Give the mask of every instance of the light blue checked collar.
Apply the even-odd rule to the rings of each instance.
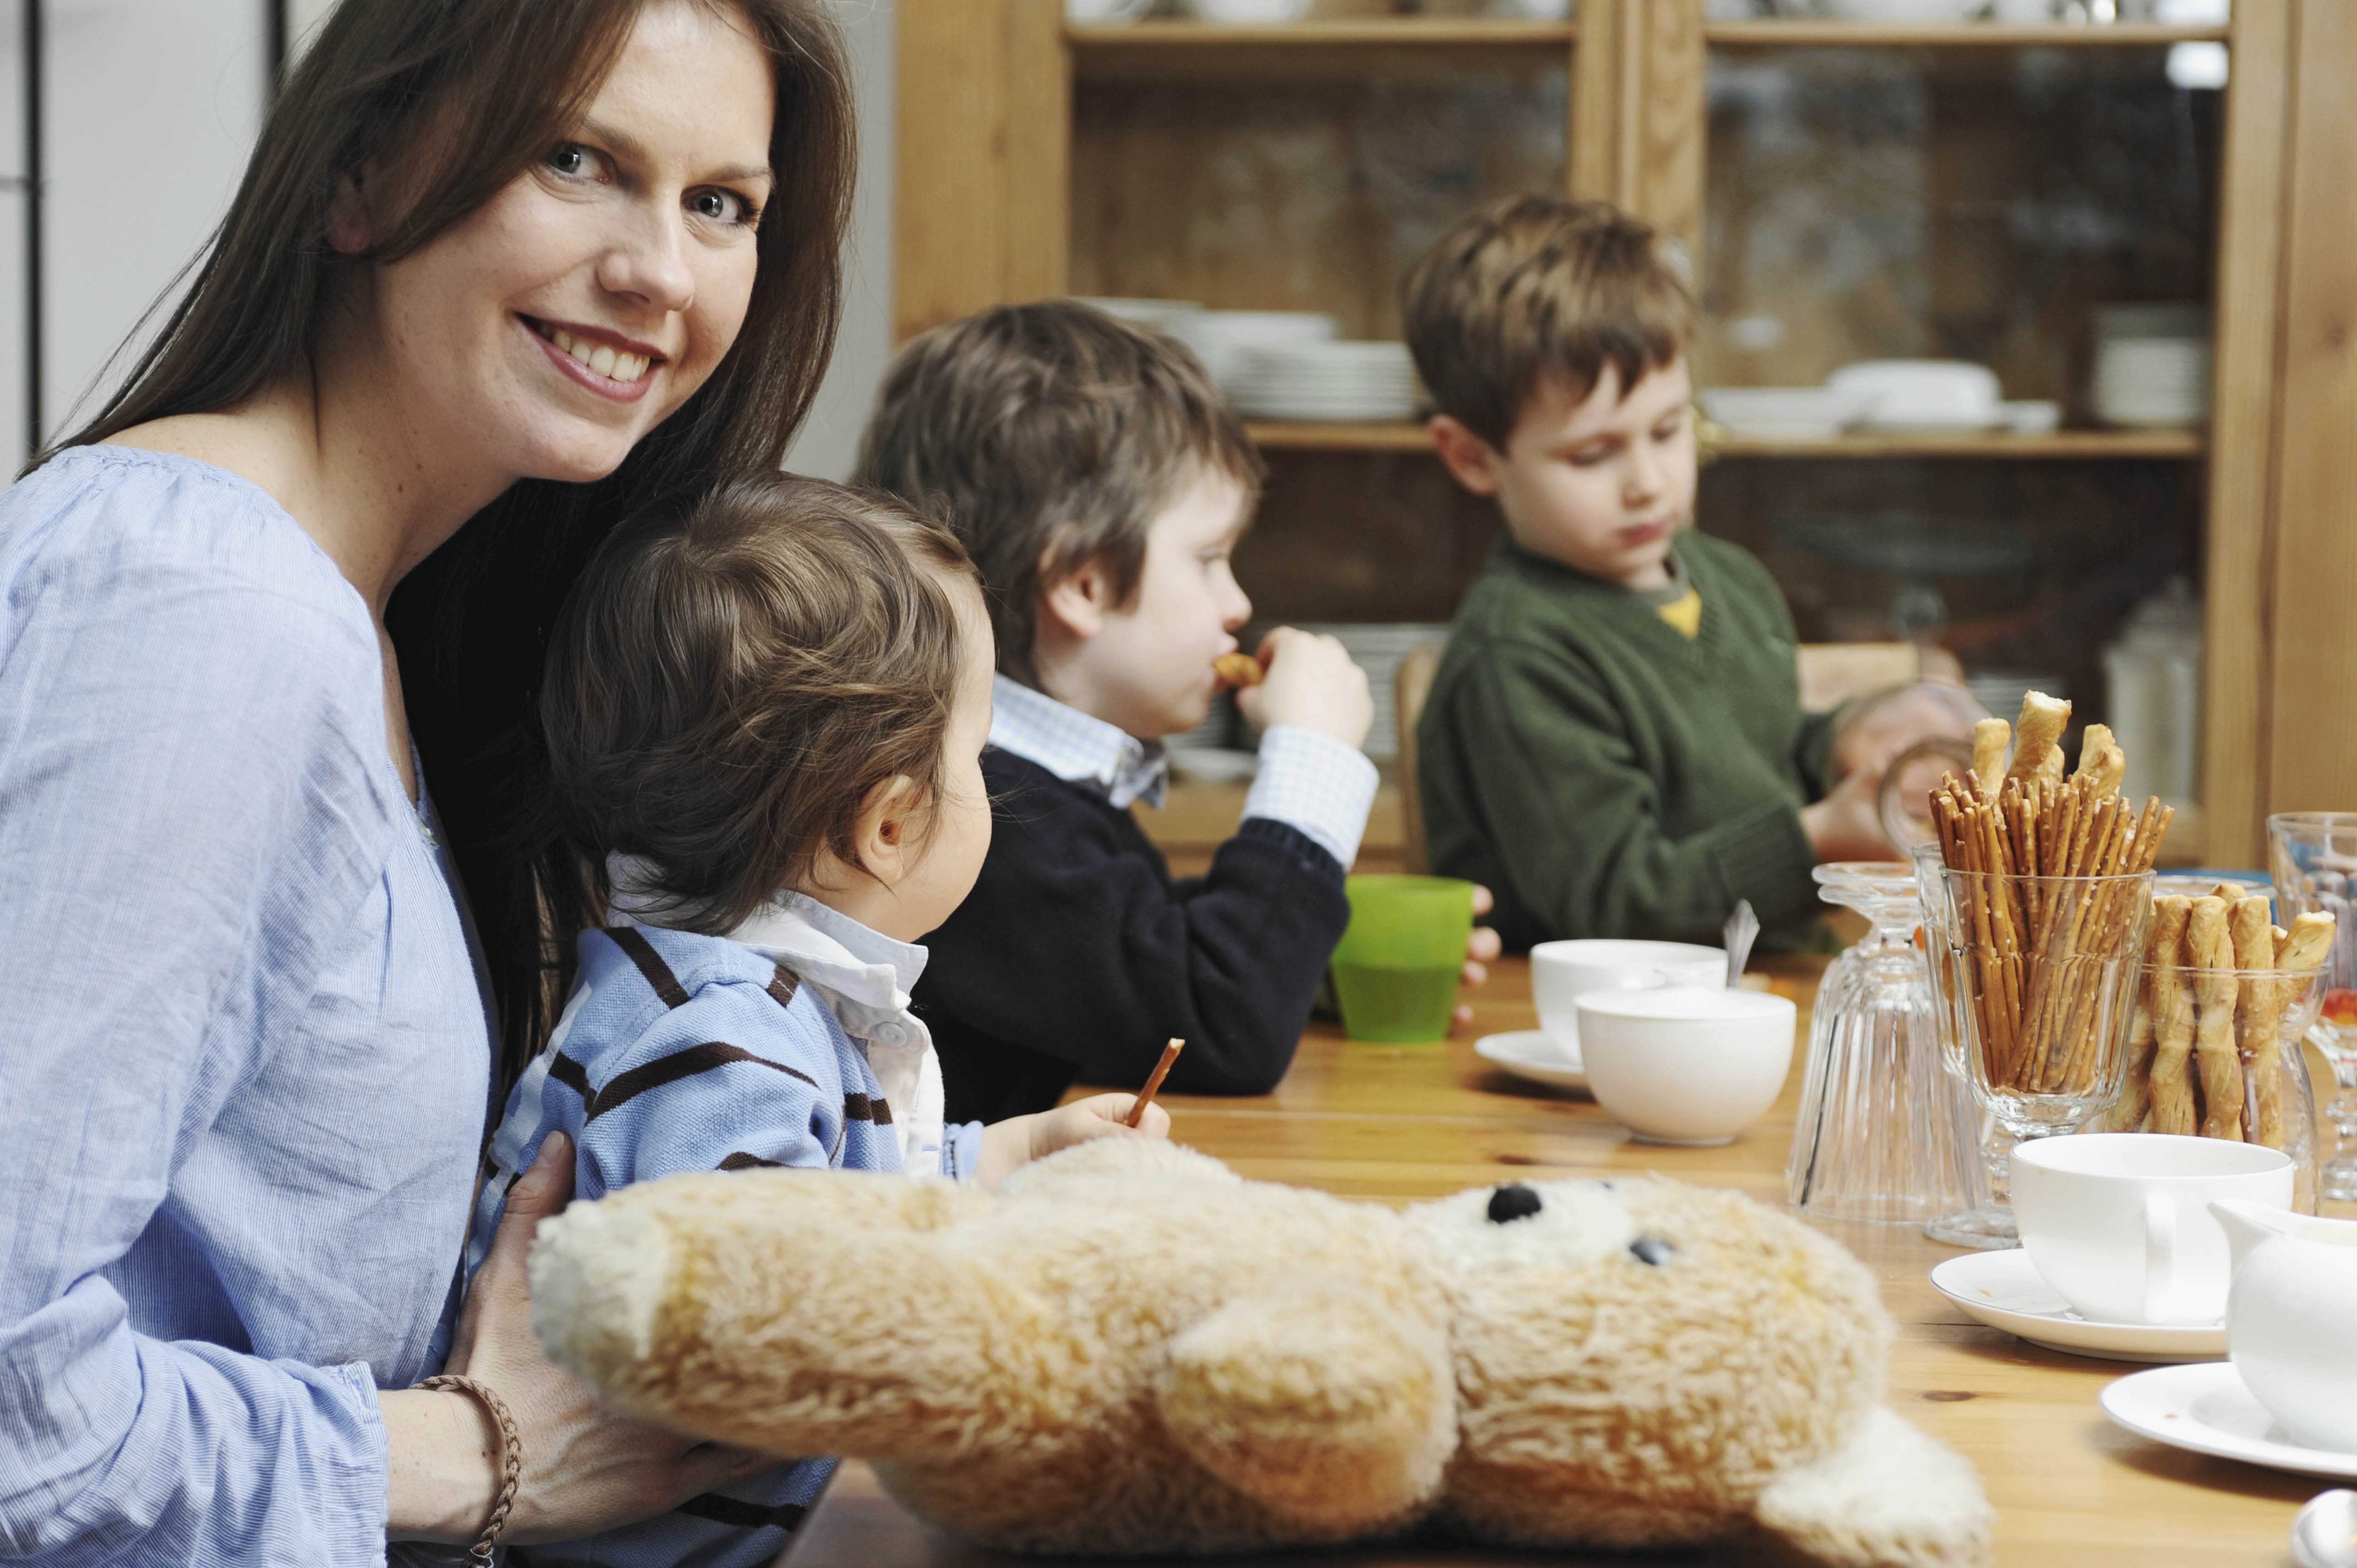
[[[1110,725],[1000,674],[994,679],[994,712],[988,744],[1035,763],[1064,780],[1099,790],[1116,810],[1141,800],[1158,810],[1167,792],[1168,765],[1161,741],[1142,741]]]

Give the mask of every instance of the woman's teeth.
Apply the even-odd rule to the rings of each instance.
[[[593,345],[585,339],[578,339],[562,328],[544,328],[542,334],[557,348],[597,374],[626,383],[635,382],[643,376],[651,362],[648,357],[628,352],[619,352],[607,345]]]

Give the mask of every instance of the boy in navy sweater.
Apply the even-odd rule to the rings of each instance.
[[[1131,1088],[1143,1081],[1171,1036],[1188,1040],[1168,1081],[1175,1092],[1264,1094],[1286,1073],[1349,910],[1343,888],[1377,784],[1361,746],[1373,714],[1365,677],[1335,639],[1279,628],[1256,650],[1265,679],[1237,694],[1242,713],[1264,736],[1243,823],[1201,877],[1177,881],[1128,811],[1134,800],[1159,806],[1165,785],[1162,738],[1199,725],[1222,684],[1213,669],[1252,612],[1228,561],[1251,516],[1262,469],[1245,435],[1200,366],[1182,346],[1071,301],[1000,307],[920,336],[895,360],[862,446],[860,481],[922,501],[945,516],[982,570],[998,639],[996,710],[984,771],[997,806],[992,847],[972,896],[928,941],[932,960],[915,996],[941,1052],[952,1119],[1003,1117],[1051,1107],[1075,1079]]]

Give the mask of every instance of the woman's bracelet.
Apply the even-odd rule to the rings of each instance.
[[[478,1564],[490,1564],[493,1559],[493,1549],[505,1526],[519,1485],[522,1461],[522,1446],[511,1413],[504,1402],[485,1384],[466,1376],[439,1375],[425,1380],[417,1386],[425,1391],[450,1389],[470,1395],[490,1413],[497,1427],[502,1447],[501,1483],[484,1530],[468,1552],[468,1558]]]

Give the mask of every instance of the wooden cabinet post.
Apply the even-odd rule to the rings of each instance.
[[[2357,75],[2357,13],[2343,0],[2301,0],[2297,12],[2288,88],[2291,163],[2279,204],[2286,224],[2271,559],[2273,596],[2266,679],[2253,685],[2266,693],[2264,802],[2266,810],[2357,810],[2357,107],[2349,87]]]
[[[1069,242],[1071,67],[1060,0],[901,0],[899,10],[895,306],[895,340],[994,305],[1064,293]]]

